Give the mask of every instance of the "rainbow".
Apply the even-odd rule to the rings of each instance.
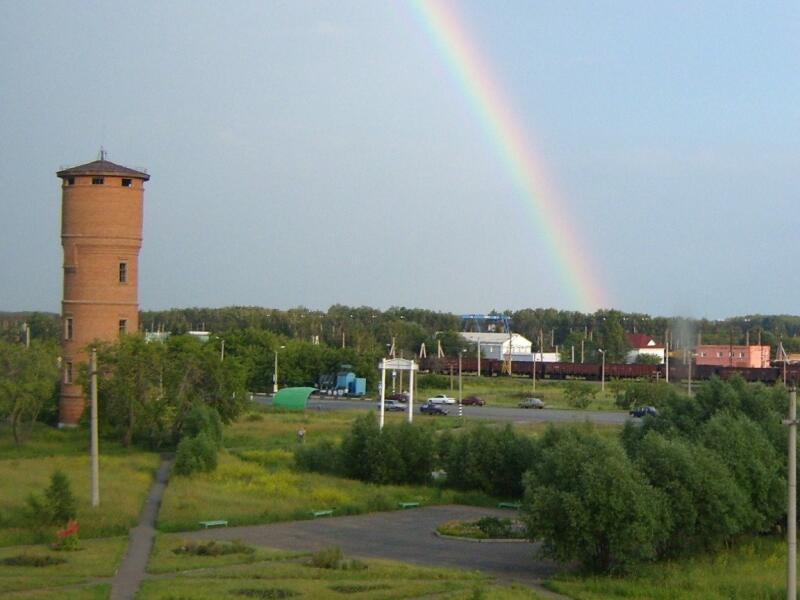
[[[476,45],[453,8],[448,3],[437,0],[412,0],[411,4],[416,15],[456,79],[523,196],[541,237],[544,241],[572,303],[580,310],[591,311],[603,307],[606,296],[595,275],[597,271],[593,267],[574,225],[574,219],[568,219],[564,211],[566,204],[546,174],[544,160],[524,134],[525,129]]]

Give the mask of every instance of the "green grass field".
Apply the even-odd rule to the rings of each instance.
[[[50,476],[55,469],[61,469],[70,479],[72,490],[78,501],[78,518],[81,538],[88,538],[123,535],[136,523],[159,460],[158,454],[132,449],[124,449],[115,444],[101,443],[100,476],[100,506],[92,509],[90,501],[90,465],[86,450],[87,445],[86,432],[64,431],[41,427],[32,438],[19,448],[10,445],[4,431],[0,431],[0,479],[3,483],[3,492],[0,496],[0,547],[44,541],[28,528],[25,517],[26,499],[32,493],[41,495],[49,484]],[[55,528],[45,532],[48,541]]]
[[[78,551],[62,552],[52,550],[45,544],[0,548],[0,596],[5,597],[13,592],[29,590],[38,590],[31,596],[26,595],[18,597],[47,597],[55,591],[47,589],[85,583],[94,578],[113,576],[127,545],[127,537],[117,537],[89,540],[81,540]],[[10,566],[3,563],[5,559],[19,555],[40,557],[44,556],[66,560],[64,563],[41,567],[25,566]],[[87,590],[73,590],[75,598],[93,597],[106,597],[98,590]],[[87,595],[78,595],[78,591]]]
[[[424,505],[462,502],[490,506],[497,501],[480,493],[464,493],[433,486],[374,485],[327,475],[297,472],[294,468],[293,450],[296,446],[296,431],[302,425],[306,432],[306,443],[316,443],[324,439],[339,439],[359,412],[287,413],[268,411],[252,413],[226,429],[224,442],[228,449],[219,454],[219,467],[212,473],[172,478],[163,499],[157,526],[161,531],[168,532],[196,529],[199,521],[225,519],[231,526],[311,518],[312,511],[335,509],[335,516],[397,509],[400,502],[413,501]],[[428,427],[453,427],[455,422],[442,420],[429,420],[422,425]],[[402,420],[402,415],[392,414],[390,420]]]
[[[226,598],[288,598],[324,600],[341,599],[353,594],[359,599],[374,600],[427,597],[451,600],[466,600],[473,598],[508,600],[534,600],[541,597],[526,588],[499,586],[483,574],[449,569],[435,569],[388,561],[360,561],[360,569],[326,569],[309,566],[308,554],[286,553],[259,548],[251,555],[236,554],[214,557],[174,556],[168,558],[169,570],[176,575],[170,578],[146,581],[137,596],[137,600],[164,600],[177,598],[199,600]],[[182,541],[178,535],[161,535],[151,566]]]
[[[625,577],[597,576],[569,576],[559,577],[547,582],[547,587],[577,600],[625,599],[631,600],[704,600],[752,599],[777,600],[785,597],[786,551],[786,540],[773,538],[758,538],[744,541],[734,549],[722,551],[713,555],[705,555],[678,561],[644,565]]]
[[[537,380],[534,392],[532,379],[521,377],[479,377],[471,375],[462,377],[463,397],[474,395],[480,396],[487,404],[493,406],[516,407],[523,398],[534,396],[543,399],[549,408],[572,409],[564,397],[564,388],[569,382]],[[606,382],[605,395],[598,394],[588,407],[589,410],[620,410],[615,406],[611,382]],[[416,395],[421,402],[428,397],[442,393],[458,398],[458,375],[453,378],[453,387],[433,387],[419,390]],[[600,383],[591,383],[599,388]]]

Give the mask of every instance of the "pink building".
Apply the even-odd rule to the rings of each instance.
[[[708,365],[726,367],[751,368],[764,368],[770,366],[770,347],[755,345],[750,346],[723,344],[719,345],[700,345],[695,348],[696,365]]]

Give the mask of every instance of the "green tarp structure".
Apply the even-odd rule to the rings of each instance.
[[[274,407],[279,407],[291,410],[305,410],[308,398],[317,389],[312,387],[292,387],[290,388],[284,388],[278,391],[275,395],[272,403]]]

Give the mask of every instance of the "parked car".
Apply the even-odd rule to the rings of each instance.
[[[641,418],[648,415],[656,417],[659,414],[656,408],[652,406],[641,406],[633,409],[629,412],[630,416]]]
[[[426,402],[420,406],[420,411],[422,414],[433,415],[447,415],[448,411],[444,408],[437,404],[429,402]]]
[[[450,397],[445,394],[439,394],[429,398],[427,400],[428,403],[439,404],[456,404],[455,398]]]
[[[525,408],[544,409],[545,405],[544,401],[539,398],[530,397],[532,398],[526,398],[517,405],[521,408]]]
[[[406,411],[407,405],[394,400],[385,399],[384,404],[384,411]],[[378,402],[378,409],[380,406],[380,402]]]
[[[469,405],[484,406],[485,402],[481,397],[472,395],[474,396],[469,396],[463,399],[462,402],[463,405]]]
[[[408,401],[409,395],[407,392],[402,392],[400,393],[394,393],[385,397],[386,400],[393,400],[404,403]]]

